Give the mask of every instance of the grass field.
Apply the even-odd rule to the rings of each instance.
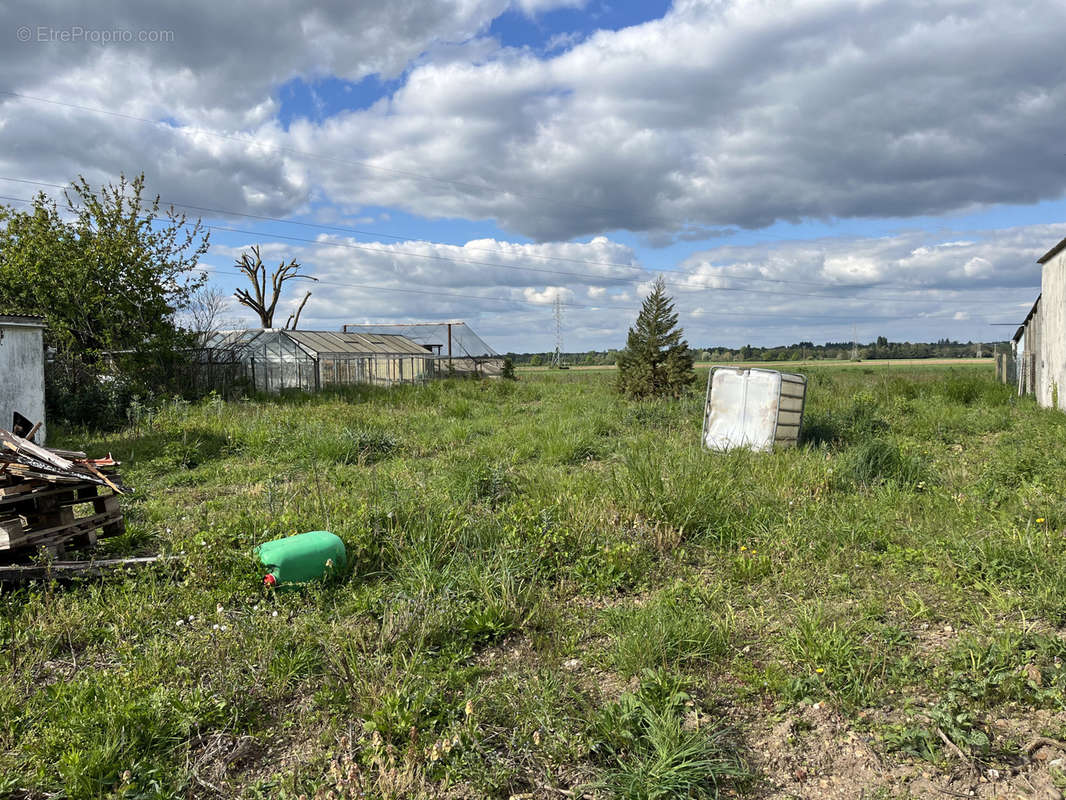
[[[0,797],[139,798],[571,797],[1054,797],[1066,780],[1059,740],[1066,736],[1066,484],[1066,416],[1037,408],[973,368],[811,368],[805,445],[773,454],[701,452],[701,392],[676,401],[632,403],[613,395],[610,373],[528,373],[519,381],[454,382],[257,402],[182,404],[140,410],[118,434],[62,432],[50,443],[115,454],[136,494],[127,501],[128,533],[106,544],[109,553],[182,553],[184,564],[67,585],[51,583],[0,592]],[[263,540],[324,527],[346,540],[351,568],[325,585],[287,594],[264,589],[250,549]]]

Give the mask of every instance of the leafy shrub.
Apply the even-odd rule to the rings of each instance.
[[[45,395],[48,420],[75,426],[88,426],[101,431],[116,430],[127,423],[128,410],[139,403],[144,388],[119,376],[106,376],[96,375],[88,371],[76,372],[49,363],[45,371],[46,381]]]

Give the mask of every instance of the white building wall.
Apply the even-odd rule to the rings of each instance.
[[[34,422],[45,420],[45,403],[43,325],[31,322],[7,322],[0,318],[0,428],[11,429],[13,412],[17,411]],[[44,444],[46,433],[45,425],[35,434],[34,441]]]
[[[1040,304],[1039,342],[1030,344],[1031,350],[1037,354],[1035,394],[1038,404],[1044,407],[1052,407],[1057,403],[1059,409],[1066,409],[1066,249],[1043,264],[1042,277],[1042,294]]]

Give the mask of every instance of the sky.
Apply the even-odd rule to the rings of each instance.
[[[1039,257],[1066,235],[1066,58],[1066,5],[1059,0],[768,1],[464,0],[247,4],[189,0],[179,6],[102,0],[95,4],[10,0],[0,7],[0,202],[22,208],[38,190],[54,196],[79,174],[96,186],[144,172],[148,189],[211,227],[211,247],[201,262],[213,285],[228,295],[243,282],[233,262],[256,243],[268,264],[295,259],[319,282],[289,284],[275,320],[280,324],[310,288],[300,328],[337,331],[344,323],[464,320],[499,352],[551,351],[555,342],[554,302],[561,301],[564,351],[620,348],[656,275],[663,275],[690,345],[708,347],[875,339],[988,341],[1008,339],[1040,291]],[[225,318],[234,327],[256,325],[250,312],[233,302]]]

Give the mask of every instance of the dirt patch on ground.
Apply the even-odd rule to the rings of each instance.
[[[963,633],[958,626],[947,623],[921,623],[911,633],[916,652],[924,659],[931,658],[947,651],[957,644],[959,638]]]
[[[758,732],[750,743],[753,767],[766,778],[762,798],[858,798],[887,783],[889,770],[866,736],[853,731],[845,719],[822,704],[816,704],[792,711],[769,729]],[[754,722],[756,727],[767,722],[763,720]]]
[[[1066,729],[1066,713],[1035,712],[1023,717],[997,719],[993,724],[996,741],[1020,743],[987,760],[976,760],[949,748],[943,762],[938,765],[898,757],[885,751],[876,734],[858,730],[848,719],[821,703],[794,709],[762,733],[767,720],[750,720],[748,726],[752,765],[765,779],[756,796],[768,800],[802,800],[820,798],[978,798],[982,800],[1062,800],[1061,786],[1066,785],[1066,744],[1042,735],[1044,731]]]

